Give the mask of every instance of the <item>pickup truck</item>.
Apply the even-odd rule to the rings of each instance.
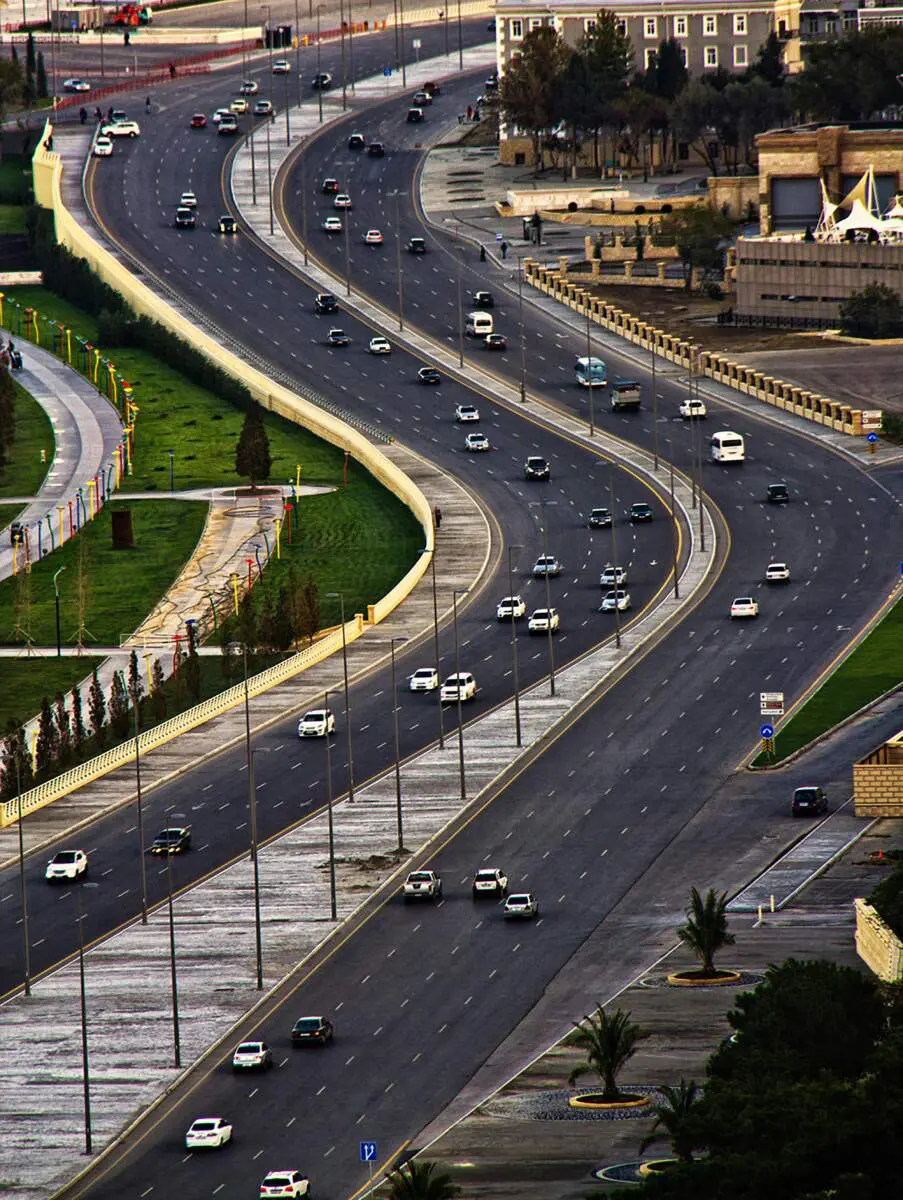
[[[640,386],[636,381],[619,379],[613,383],[610,394],[611,411],[639,410],[641,402],[641,391]]]
[[[408,874],[403,886],[403,897],[405,902],[415,899],[435,900],[441,897],[442,886],[441,881],[437,874],[431,870],[418,870]]]

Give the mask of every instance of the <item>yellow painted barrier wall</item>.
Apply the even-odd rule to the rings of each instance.
[[[856,914],[856,928],[855,939],[857,953],[875,975],[884,982],[898,982],[903,980],[903,943],[882,920],[874,908],[865,899],[855,899],[854,903]]]

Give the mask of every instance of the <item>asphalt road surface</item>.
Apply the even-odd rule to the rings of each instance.
[[[881,483],[815,442],[734,413],[722,423],[747,435],[749,456],[743,467],[704,466],[704,487],[730,523],[732,543],[722,576],[692,616],[434,858],[446,886],[442,904],[407,907],[393,899],[299,986],[296,996],[258,1030],[275,1048],[278,1068],[261,1081],[234,1078],[222,1062],[200,1075],[188,1101],[162,1113],[84,1193],[94,1196],[248,1196],[269,1168],[297,1166],[310,1174],[317,1196],[343,1196],[367,1181],[356,1154],[359,1138],[374,1139],[384,1157],[433,1119],[525,1015],[566,963],[707,801],[723,793],[734,817],[729,834],[686,864],[686,882],[703,886],[759,839],[799,833],[806,823],[788,821],[784,781],[751,789],[732,770],[757,733],[759,689],[797,695],[844,643],[893,582],[898,565],[885,553],[881,531],[898,519],[898,504]],[[143,138],[97,170],[93,198],[107,227],[246,347],[389,428],[471,485],[494,510],[505,538],[525,545],[520,573],[538,547],[537,510],[526,507],[541,488],[559,503],[545,510],[551,546],[568,565],[554,596],[568,631],[564,657],[599,636],[597,567],[611,553],[587,533],[581,514],[593,503],[605,503],[609,468],[532,426],[527,415],[478,399],[495,448],[488,456],[466,456],[450,412],[465,390],[444,383],[436,396],[412,383],[418,362],[399,351],[375,361],[363,351],[369,331],[346,313],[341,322],[354,338],[350,352],[326,349],[322,332],[332,321],[312,315],[311,290],[241,237],[224,244],[206,221],[218,212],[222,140],[186,129],[197,98],[175,94],[159,121],[145,122]],[[192,816],[210,845],[175,865],[185,873],[229,855],[230,829],[245,818],[238,757],[227,755],[153,795],[159,808],[195,803],[209,783],[229,806],[217,815],[212,804]],[[529,388],[573,410],[585,401],[568,380],[573,358],[584,350],[578,330],[527,310]],[[430,237],[432,253],[405,266],[420,282],[407,288],[414,322],[441,337],[456,339],[457,273],[453,247]],[[310,149],[308,180],[342,169],[354,184],[355,228],[386,225],[379,160],[346,162],[346,129],[331,131]],[[489,602],[506,589],[499,579],[467,610],[462,627],[488,704],[504,696],[507,664]],[[503,865],[515,886],[535,890],[542,906],[539,922],[507,925],[494,905],[472,903],[469,875],[479,865]],[[355,126],[388,142],[392,187],[407,190],[419,161],[403,126],[404,99],[356,117]],[[654,589],[665,552],[660,519],[634,532],[630,586],[640,601]],[[203,1114],[229,1116],[237,1128],[234,1148],[207,1156],[185,1153],[179,1140],[192,1119]],[[681,386],[658,377],[661,449],[683,467],[690,461],[691,433],[674,417]],[[303,1012],[333,1014],[337,1040],[323,1050],[292,1052],[287,1037],[293,1020]],[[132,815],[123,812],[96,852],[134,892],[134,834],[124,837]],[[304,805],[303,788],[280,779],[299,752],[278,729],[259,742],[278,751],[266,795]],[[393,276],[355,248],[355,283],[390,303]],[[194,188],[205,226],[185,235],[169,225],[179,191]],[[386,721],[381,681],[374,679],[352,703],[355,722]],[[525,487],[519,462],[535,448],[554,462],[552,486]],[[651,446],[649,405],[636,418],[605,419],[621,436]],[[757,595],[762,611],[758,621],[731,623],[726,616],[732,597]],[[373,732],[355,731],[362,775],[380,765]],[[791,584],[766,590],[763,567],[774,557],[790,560]],[[463,287],[500,286],[470,255]],[[764,502],[766,484],[786,480],[792,503],[777,508]],[[97,892],[92,933],[111,920],[112,905]],[[475,91],[473,83],[445,89],[450,112]],[[493,368],[519,378],[517,355],[497,355]],[[636,485],[616,481],[616,509],[636,498]],[[406,751],[419,741],[405,696]],[[495,313],[511,330],[515,302],[506,298]],[[421,231],[405,202],[401,236]],[[225,80],[200,108],[223,103]]]

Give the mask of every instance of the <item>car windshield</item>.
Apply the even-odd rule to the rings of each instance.
[[[73,851],[64,851],[58,853],[55,857],[53,861],[59,864],[66,864],[75,862],[77,859],[77,852]]]
[[[197,1132],[210,1131],[217,1129],[217,1121],[211,1120],[198,1120],[193,1123],[192,1129]]]
[[[176,841],[180,838],[182,831],[177,829],[173,829],[169,830],[165,830],[160,833],[157,840],[161,842],[165,842]]]
[[[431,876],[429,872],[414,872],[409,877],[409,882],[428,882],[431,880]]]
[[[262,1051],[262,1047],[261,1043],[244,1043],[239,1046],[236,1051],[237,1054],[248,1055],[258,1054]]]
[[[496,876],[495,870],[479,870],[476,875],[477,880],[495,880]]]
[[[300,1019],[295,1026],[296,1030],[303,1032],[313,1032],[320,1029],[322,1023],[320,1017],[310,1017]]]

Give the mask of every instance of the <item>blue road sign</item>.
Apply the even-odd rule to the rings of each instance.
[[[389,78],[392,74],[392,66],[386,66],[383,70],[383,76]]]
[[[770,724],[762,724],[760,727],[760,734],[762,738],[770,738],[774,736],[774,726]]]
[[[360,1162],[367,1163],[375,1162],[377,1158],[377,1143],[370,1141],[360,1141]]]
[[[875,432],[870,432],[867,436],[867,441],[873,444],[878,441],[878,436]]]

